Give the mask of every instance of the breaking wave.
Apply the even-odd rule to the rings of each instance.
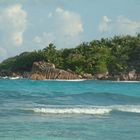
[[[113,108],[115,109],[116,107],[116,110],[123,112],[134,113],[140,113],[140,106],[136,105],[126,105],[122,106],[118,106],[117,108],[117,106]]]
[[[15,80],[23,78],[19,76],[15,77],[10,77],[6,76],[4,77],[0,77],[2,79],[6,79]]]
[[[98,108],[94,109],[82,108],[64,108],[66,109],[62,108],[64,109],[60,108],[54,108],[56,109],[52,108],[34,108],[33,111],[37,113],[41,113],[52,114],[83,114],[96,115],[107,114],[112,110],[110,109],[96,109]]]
[[[10,77],[8,78],[12,80],[21,79],[21,77],[16,76],[18,77]]]
[[[35,108],[31,109],[32,111],[36,113],[51,114],[77,114],[94,115],[103,115],[108,114],[114,111],[122,112],[135,113],[140,113],[140,106],[136,105],[115,105],[113,106],[97,106],[81,107],[47,107]]]
[[[85,81],[87,79],[46,79],[42,81],[61,81],[72,82],[76,82]]]
[[[108,82],[112,82],[123,83],[140,83],[140,81],[110,81]]]

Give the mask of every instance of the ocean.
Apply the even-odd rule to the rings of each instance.
[[[50,80],[42,81],[36,81],[24,79],[1,79],[0,82],[0,140],[140,140],[140,82],[135,81],[131,82],[100,81],[93,80],[77,81]]]

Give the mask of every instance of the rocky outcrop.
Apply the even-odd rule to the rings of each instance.
[[[83,79],[93,79],[94,78],[92,74],[86,73],[85,72],[82,76]]]
[[[60,69],[55,68],[55,65],[50,63],[46,63],[45,61],[42,61],[38,62],[34,62],[33,65],[32,70],[30,75],[30,79],[37,80],[53,79],[80,79],[80,76],[77,74],[69,70],[70,71],[67,71]]]
[[[118,75],[109,75],[107,79],[109,80],[120,81],[140,81],[140,75],[138,72],[137,74],[135,70],[131,70],[133,71],[130,71],[126,73],[122,73]]]
[[[9,70],[0,70],[0,78],[7,79],[11,78],[9,79],[15,79],[22,78],[22,74],[18,72],[13,72]]]
[[[99,73],[94,75],[95,79],[104,80],[104,79],[108,79],[109,73],[107,72],[103,72],[105,73]]]
[[[128,75],[129,80],[132,80],[137,78],[137,75],[135,70],[133,70],[129,72]]]
[[[12,74],[12,72],[8,70],[0,70],[0,77],[11,76]]]

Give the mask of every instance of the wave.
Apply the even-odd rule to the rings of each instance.
[[[95,115],[99,115],[106,114],[110,113],[111,109],[107,109],[93,108],[95,109],[91,108],[34,108],[33,111],[37,113],[53,114],[80,114]]]
[[[83,92],[83,93],[64,95],[65,94],[61,95],[60,96],[60,93],[58,97],[51,97],[55,100],[58,101],[57,104],[60,100],[60,104],[81,104],[86,105],[84,104],[97,105],[111,105],[118,104],[116,105],[123,104],[135,104],[135,105],[140,103],[140,97],[136,96],[132,96],[125,94],[118,94],[105,92],[101,93],[91,92]],[[63,103],[62,101],[63,99]]]
[[[111,81],[111,82],[124,83],[140,83],[140,81]],[[110,81],[109,80],[109,82],[110,82]]]
[[[16,76],[18,77],[10,77],[8,78],[12,80],[21,79],[21,77]]]
[[[0,77],[2,79],[8,79],[13,80],[19,79],[23,78],[19,76],[15,77],[10,77],[6,76],[4,77]]]
[[[3,76],[5,77],[0,77],[2,79],[8,79],[8,76]]]
[[[93,106],[81,107],[83,106],[75,107],[74,106],[72,107],[45,107],[37,108],[29,109],[35,113],[52,114],[77,114],[94,115],[104,115],[109,114],[114,111],[120,112],[135,113],[140,113],[140,106],[138,105],[115,105],[111,106]]]
[[[114,105],[114,109],[118,110],[118,111],[132,113],[140,113],[140,106],[136,105],[124,105],[122,106],[117,106],[115,107]]]
[[[46,79],[42,81],[63,81],[72,82],[76,82],[85,81],[87,79]]]

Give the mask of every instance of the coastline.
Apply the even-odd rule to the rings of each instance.
[[[3,79],[15,79],[24,78],[34,80],[48,80],[69,81],[75,81],[92,80],[102,80],[119,81],[140,81],[140,74],[136,73],[136,71],[135,70],[127,72],[128,73],[123,73],[111,75],[109,72],[100,73],[96,74],[85,73],[81,74],[81,75],[69,69],[67,70],[56,68],[56,66],[52,63],[48,63],[44,61],[38,61],[40,62],[35,62],[33,63],[31,71],[25,71],[19,72],[21,71],[16,71],[16,72],[11,70],[7,71],[3,70],[0,71],[0,77]]]
[[[104,79],[46,79],[42,80],[38,80],[40,81],[58,81],[59,82],[63,81],[70,82],[75,82],[90,81],[102,81],[117,82],[122,82],[126,83],[124,82],[129,83],[129,82],[132,83],[139,83],[140,81],[140,80],[118,80]],[[28,80],[32,80],[34,79],[25,78],[21,76],[19,77],[20,76],[15,77],[11,77],[10,75],[10,77],[6,76],[4,77],[0,77],[0,79],[5,80],[19,80],[24,79]],[[36,81],[37,81],[37,80],[33,80]]]

